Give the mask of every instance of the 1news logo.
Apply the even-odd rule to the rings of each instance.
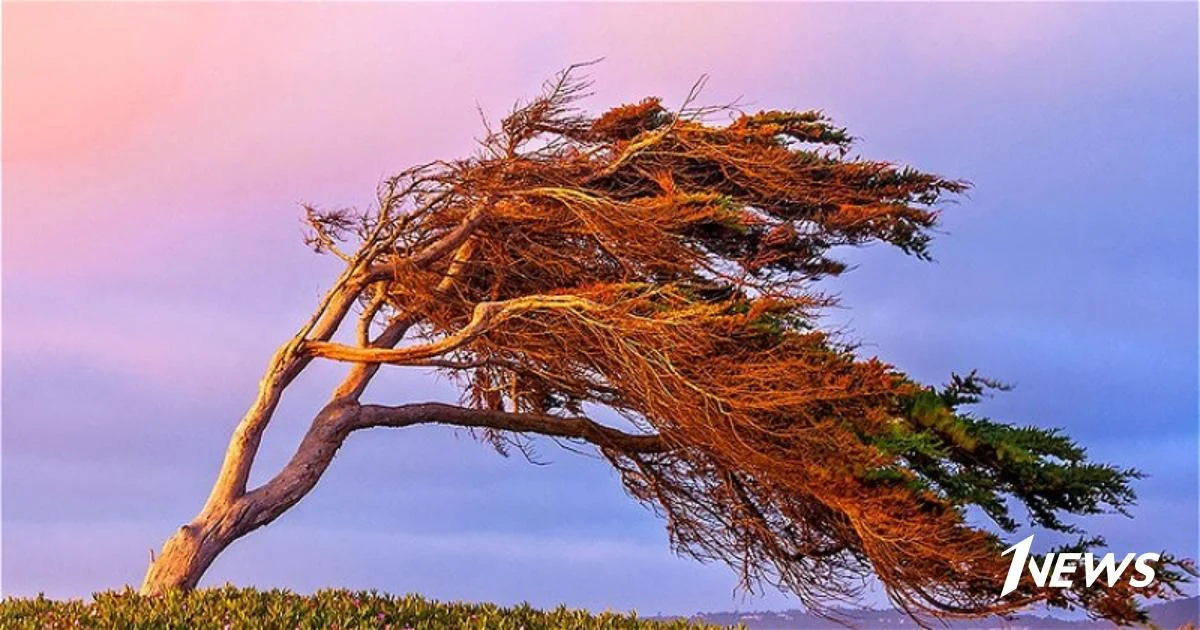
[[[1013,552],[1013,559],[1001,593],[1002,598],[1016,589],[1023,569],[1027,567],[1034,582],[1038,587],[1068,588],[1073,585],[1076,571],[1083,566],[1085,585],[1092,586],[1102,574],[1106,575],[1105,583],[1109,588],[1116,584],[1131,564],[1137,576],[1129,579],[1130,585],[1138,588],[1150,585],[1154,580],[1155,572],[1151,564],[1159,560],[1160,553],[1126,554],[1123,560],[1118,564],[1114,553],[1107,553],[1097,562],[1094,554],[1069,552],[1047,554],[1039,567],[1036,558],[1029,557],[1034,535],[1031,535],[1004,551],[1003,556]]]

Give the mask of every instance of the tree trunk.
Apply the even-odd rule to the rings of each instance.
[[[176,588],[186,590],[194,589],[200,578],[219,554],[235,540],[273,521],[310,492],[327,468],[351,428],[350,421],[359,409],[358,405],[336,400],[327,405],[316,417],[292,458],[275,477],[259,488],[231,499],[226,499],[215,493],[201,512],[191,523],[183,526],[163,545],[160,555],[153,559],[140,589],[141,594],[153,594]]]
[[[143,595],[158,594],[165,590],[175,589],[190,590],[195,588],[200,578],[220,553],[232,542],[246,533],[244,501],[237,501],[214,513],[205,512],[199,515],[190,523],[179,528],[175,534],[165,542],[159,555],[152,560],[140,590]]]

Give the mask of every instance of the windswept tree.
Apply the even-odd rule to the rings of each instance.
[[[924,260],[942,202],[967,188],[964,182],[850,155],[853,138],[818,112],[770,111],[748,114],[731,107],[667,109],[654,97],[592,117],[576,107],[590,87],[568,70],[486,133],[475,156],[417,166],[383,182],[370,209],[328,211],[307,207],[312,246],[342,259],[346,266],[310,317],[272,356],[253,404],[236,426],[211,494],[197,516],[168,539],[148,570],[142,592],[193,588],[217,555],[233,541],[275,520],[313,489],[347,436],[362,429],[434,424],[468,428],[501,450],[540,436],[593,447],[617,470],[628,493],[663,516],[675,552],[732,566],[747,589],[776,585],[815,609],[856,596],[873,575],[894,603],[915,616],[999,614],[1036,602],[1078,607],[1118,622],[1138,620],[1140,597],[1170,597],[1192,567],[1164,555],[1152,587],[1041,589],[1028,580],[1012,595],[999,597],[1008,564],[1006,538],[1023,522],[1062,532],[1078,532],[1068,517],[1126,509],[1135,498],[1130,483],[1139,473],[1089,461],[1082,448],[1053,429],[1012,426],[965,412],[994,384],[972,374],[938,387],[921,383],[818,327],[820,313],[834,302],[819,283],[846,271],[838,250],[882,242]],[[349,366],[287,464],[270,480],[252,489],[247,482],[263,434],[288,386],[314,361],[341,361]],[[441,371],[460,386],[461,402],[385,404],[361,400],[378,370],[399,367]],[[585,414],[602,407],[620,414],[632,429],[604,425]],[[973,512],[991,520],[986,528],[967,522]],[[1079,548],[1103,544],[1080,533]]]

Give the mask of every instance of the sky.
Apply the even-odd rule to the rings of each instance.
[[[207,495],[231,429],[251,400],[270,353],[304,320],[339,268],[303,246],[300,202],[331,206],[366,203],[380,179],[418,162],[466,155],[482,132],[477,106],[494,119],[565,65],[596,58],[593,111],[656,94],[677,105],[702,73],[710,77],[701,100],[767,109],[822,109],[859,138],[858,153],[972,181],[973,191],[948,209],[929,264],[878,247],[850,253],[858,268],[830,285],[843,302],[826,320],[864,342],[864,349],[931,383],[973,368],[1017,387],[984,403],[979,412],[1014,423],[1063,427],[1097,458],[1146,471],[1133,517],[1105,516],[1084,520],[1120,552],[1162,550],[1199,558],[1197,466],[1197,7],[1195,3],[785,4],[42,4],[3,5],[2,276],[3,305],[0,575],[4,594],[73,597],[140,582],[153,548],[194,515]],[[662,520],[628,498],[604,463],[539,444],[540,466],[505,458],[449,428],[374,429],[351,437],[316,490],[277,522],[231,545],[202,581],[311,591],[328,585],[419,593],[435,598],[671,613],[796,606],[782,593],[743,597],[733,571],[672,556]],[[265,480],[287,459],[342,367],[319,364],[295,383],[268,434],[251,480]],[[387,372],[367,395],[383,403],[455,398],[447,383],[417,372]]]

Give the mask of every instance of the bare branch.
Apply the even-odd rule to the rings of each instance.
[[[660,436],[631,434],[603,425],[585,417],[564,417],[542,414],[524,414],[466,408],[442,403],[426,402],[398,406],[362,405],[329,405],[314,421],[289,463],[270,481],[245,495],[244,500],[249,515],[246,532],[268,524],[301,499],[314,487],[347,436],[353,431],[377,427],[397,428],[425,424],[440,424],[469,428],[484,428],[510,432],[582,440],[606,450],[630,454],[661,453],[671,448]]]
[[[443,403],[427,402],[397,406],[363,405],[351,421],[351,430],[375,427],[401,427],[419,424],[441,424],[471,428],[486,428],[517,433],[527,433],[562,438],[583,440],[603,448],[632,453],[658,453],[669,449],[669,445],[656,435],[629,434],[580,416],[566,417],[547,414],[515,413],[493,410],[472,409]]]
[[[501,302],[482,302],[476,305],[471,320],[460,330],[432,343],[396,349],[355,347],[336,343],[314,341],[305,343],[303,349],[307,356],[321,357],[345,362],[409,365],[416,361],[422,361],[455,350],[509,318],[518,314],[535,310],[564,309],[582,311],[600,308],[598,304],[573,296],[550,296],[534,295]]]

